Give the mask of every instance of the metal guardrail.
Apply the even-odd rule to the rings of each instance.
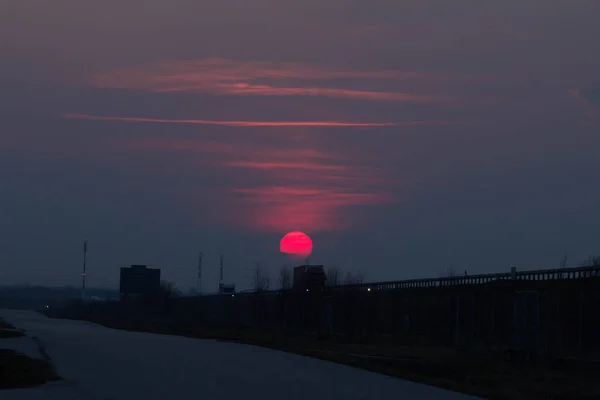
[[[570,280],[596,277],[600,277],[600,266],[592,266],[588,267],[582,267],[551,269],[519,271],[502,273],[483,274],[447,277],[418,279],[395,281],[373,282],[357,284],[345,284],[330,286],[329,289],[334,292],[345,291],[352,289],[362,291],[373,291],[403,289],[422,288],[449,287],[453,287],[461,285],[479,285],[497,281],[508,281],[512,280],[525,281],[541,281]],[[235,296],[242,296],[255,295],[259,293],[263,295],[272,295],[281,293],[280,289],[257,292],[255,291],[235,293]],[[218,296],[220,294],[215,293],[210,295]]]
[[[593,266],[591,267],[583,267],[552,269],[521,271],[502,273],[471,275],[436,278],[415,279],[409,280],[365,283],[349,285],[338,285],[330,287],[334,291],[347,290],[350,288],[367,291],[374,290],[388,290],[412,288],[423,288],[442,287],[462,285],[478,285],[496,281],[509,280],[524,280],[545,281],[571,279],[578,279],[594,277],[600,277],[600,266]]]

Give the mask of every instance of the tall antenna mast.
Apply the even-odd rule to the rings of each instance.
[[[86,276],[87,246],[87,240],[84,240],[83,245],[83,258],[82,279],[82,283],[81,298],[83,302],[85,299],[85,294]]]
[[[199,252],[199,257],[198,262],[197,273],[196,292],[198,294],[200,294],[201,290],[202,267],[203,256],[203,252]]]
[[[220,258],[220,265],[219,284],[219,292],[221,292],[222,291],[224,270],[224,255],[221,255]]]

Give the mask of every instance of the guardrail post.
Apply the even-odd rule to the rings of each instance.
[[[578,349],[579,353],[581,353],[583,349],[583,317],[584,291],[582,290],[579,295],[579,308],[578,341]]]

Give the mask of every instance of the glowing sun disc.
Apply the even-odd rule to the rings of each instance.
[[[287,233],[281,240],[280,243],[280,252],[285,254],[297,256],[302,257],[307,257],[311,254],[313,249],[313,245],[312,241],[309,236],[302,232],[296,231]]]

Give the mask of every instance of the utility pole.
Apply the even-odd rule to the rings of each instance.
[[[84,240],[83,245],[83,260],[82,279],[82,283],[81,300],[84,301],[85,299],[85,294],[86,274],[86,269],[87,249],[87,240]]]
[[[262,286],[262,276],[260,263],[261,262],[257,261],[254,273],[254,281],[253,283],[255,287],[254,289],[258,291],[262,289],[261,284]]]
[[[221,255],[220,258],[220,265],[219,284],[219,293],[223,292],[222,291],[223,284],[224,266],[224,255]]]
[[[199,252],[199,256],[197,273],[196,292],[198,294],[200,294],[201,290],[202,267],[203,256],[203,252]]]

